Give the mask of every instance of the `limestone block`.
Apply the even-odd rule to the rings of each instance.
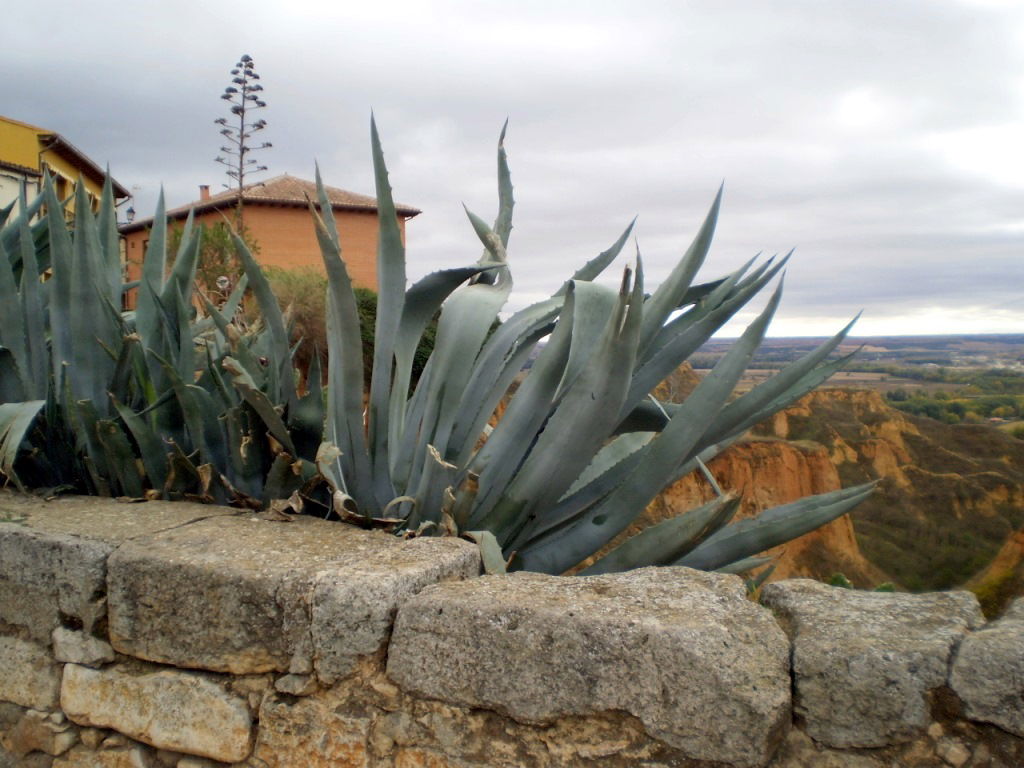
[[[375,557],[348,563],[346,567],[321,573],[316,580],[312,606],[312,635],[316,653],[315,665],[318,678],[330,684],[347,675],[354,669],[359,657],[376,652],[387,639],[400,604],[430,584],[476,577],[480,571],[478,548],[467,542],[452,538],[420,538],[380,551]]]
[[[222,768],[222,764],[202,758],[190,757],[185,757],[172,764],[176,768]]]
[[[952,668],[951,685],[963,702],[966,716],[971,719],[992,723],[1020,737],[1024,737],[1024,597],[1017,600],[1004,617],[981,630],[968,636],[960,646]]]
[[[274,682],[274,689],[280,692],[295,696],[306,696],[311,694],[317,690],[317,682],[315,677],[311,675],[301,675],[289,674],[281,677]]]
[[[231,762],[242,760],[250,753],[252,744],[252,720],[244,700],[227,692],[210,675],[144,666],[115,665],[99,670],[69,663],[65,668],[61,692],[61,707],[73,721],[82,725],[113,729],[131,738],[159,748]]]
[[[904,764],[883,757],[867,754],[847,753],[831,750],[815,743],[801,730],[794,728],[789,733],[770,764],[769,768],[904,768]]]
[[[61,677],[60,668],[48,653],[45,647],[35,642],[7,636],[0,636],[0,701],[11,702],[20,706],[43,710],[54,708],[58,702]]]
[[[928,692],[946,684],[948,667],[954,648],[970,629],[985,623],[975,596],[967,592],[920,594],[877,593],[837,588],[802,578],[765,585],[761,601],[773,610],[793,642],[794,711],[804,718],[807,733],[817,741],[833,747],[877,747],[909,741],[923,734],[930,722]]]
[[[14,727],[9,730],[0,741],[5,749],[18,757],[22,757],[30,752],[37,751],[53,756],[59,755],[65,752],[78,742],[77,731],[67,722],[57,723],[45,712],[37,710],[28,710]]]
[[[301,763],[304,768],[364,768],[368,765],[367,738],[370,726],[370,719],[345,714],[345,709],[333,700],[331,691],[322,691],[311,696],[294,699],[269,694],[261,705],[259,734],[251,762],[256,765],[283,766]]]
[[[373,652],[385,641],[398,602],[432,579],[479,572],[477,549],[466,541],[433,539],[407,543],[393,536],[306,517],[285,523],[250,517],[225,517],[201,522],[123,544],[109,560],[109,633],[115,650],[152,661],[240,674],[257,674],[271,671],[310,674],[316,657],[323,659],[321,666],[332,673],[357,654]],[[351,603],[338,605],[338,600],[351,598]]]
[[[26,712],[26,708],[9,702],[0,701],[0,730],[4,730],[9,728],[16,724]]]
[[[115,657],[113,648],[106,642],[83,632],[70,630],[64,627],[59,627],[54,630],[52,635],[54,655],[58,661],[75,663],[90,666],[100,666],[114,661]]]
[[[0,621],[28,628],[35,639],[49,643],[51,632],[61,623],[62,617],[81,623],[88,631],[105,615],[105,561],[119,542],[213,515],[234,514],[235,510],[189,503],[151,502],[144,504],[128,504],[92,497],[62,497],[49,501],[0,491],[0,513],[23,520],[18,523],[0,523]]]
[[[58,758],[52,763],[52,768],[154,768],[156,763],[152,756],[146,749],[139,746],[128,747],[95,751],[82,747],[76,747]]]
[[[11,762],[0,762],[0,766],[4,768],[51,768],[56,764],[53,757],[42,752],[32,752],[20,759],[15,760],[10,753],[6,753],[0,748],[0,761],[7,759]]]
[[[640,719],[649,734],[693,759],[721,762],[737,766],[764,766],[790,721],[789,643],[768,612],[747,600],[740,578],[679,568],[647,568],[621,574],[571,579],[523,572],[428,587],[400,607],[388,654],[388,675],[408,692],[470,707],[491,709],[523,722],[548,723],[559,717],[622,710]]]

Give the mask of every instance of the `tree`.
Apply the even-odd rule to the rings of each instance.
[[[268,141],[258,145],[251,144],[253,136],[266,128],[267,122],[262,119],[252,120],[252,112],[267,107],[261,96],[264,87],[259,83],[260,76],[254,69],[252,57],[246,54],[242,56],[231,71],[232,79],[220,98],[231,104],[230,110],[233,120],[223,117],[214,121],[221,126],[220,134],[225,138],[227,143],[219,148],[223,154],[214,159],[228,168],[226,174],[234,183],[224,185],[228,188],[236,187],[238,191],[236,214],[236,227],[242,230],[243,204],[243,190],[247,175],[268,170],[266,165],[260,165],[251,152],[272,148],[272,144]]]
[[[226,222],[220,221],[203,227],[200,251],[197,262],[195,280],[200,289],[214,300],[223,300],[237,282],[243,271],[238,259],[231,236],[231,228]],[[181,242],[183,230],[179,224],[170,228],[168,240],[168,261],[171,266]],[[253,254],[258,255],[260,247],[245,228],[237,232]],[[225,277],[228,284],[223,288]]]

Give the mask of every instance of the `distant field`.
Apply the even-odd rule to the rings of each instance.
[[[823,386],[845,387],[869,389],[882,393],[899,389],[903,389],[909,392],[919,391],[931,394],[940,391],[954,392],[960,385],[955,383],[935,382],[903,378],[877,372],[839,372],[829,379]],[[778,371],[775,369],[748,369],[737,385],[737,392],[742,393],[748,391]],[[704,376],[711,369],[695,369],[699,376]]]

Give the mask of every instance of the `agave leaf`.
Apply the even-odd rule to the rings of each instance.
[[[307,393],[299,398],[295,408],[289,409],[287,416],[287,426],[297,450],[297,456],[302,458],[315,457],[323,435],[325,413],[319,354],[314,350],[307,379]]]
[[[267,475],[262,499],[264,507],[268,507],[273,500],[287,498],[298,489],[301,484],[301,478],[296,472],[295,459],[287,454],[281,453],[276,455]]]
[[[15,464],[22,442],[46,401],[41,399],[23,402],[10,402],[0,403],[0,473],[14,481],[20,490],[25,490],[14,469]]]
[[[138,364],[137,355],[143,355],[137,336],[126,335],[118,355],[111,379],[108,385],[108,396],[123,401],[129,401],[133,393],[133,388],[136,383],[134,379]]]
[[[411,287],[406,293],[403,311],[394,349],[395,366],[390,403],[389,426],[391,433],[389,440],[389,452],[392,457],[397,454],[397,449],[402,437],[414,356],[424,331],[445,300],[458,286],[487,268],[478,265],[432,272]]]
[[[172,440],[170,444],[169,461],[170,472],[169,470],[163,490],[164,497],[178,499],[188,496],[195,496],[202,489],[203,479],[199,469],[190,457],[186,455],[180,446]]]
[[[634,432],[656,432],[662,429],[681,406],[677,403],[665,402],[658,401],[652,394],[636,405],[633,409],[614,430],[616,435]]]
[[[346,485],[344,477],[337,471],[338,461],[341,453],[337,446],[327,442],[322,442],[318,448],[315,461],[318,472],[327,482],[333,492],[348,495],[345,491]]]
[[[116,210],[112,186],[112,179],[108,170],[104,178],[98,217],[98,232],[100,248],[101,274],[100,282],[103,286],[102,294],[120,307],[121,288],[123,279],[120,252],[120,237],[117,229]]]
[[[20,231],[20,242],[22,266],[20,287],[27,360],[27,390],[33,398],[41,399],[46,397],[49,378],[45,318],[39,279],[39,266],[37,262],[28,220],[19,216],[17,224]],[[25,210],[24,200],[21,208]]]
[[[462,409],[463,395],[468,384],[475,361],[485,341],[488,331],[508,297],[512,284],[507,267],[499,266],[496,272],[498,279],[495,284],[480,283],[465,285],[453,292],[443,307],[428,370],[420,379],[414,399],[421,398],[423,403],[421,420],[407,423],[406,431],[418,436],[415,450],[409,455],[402,445],[402,455],[395,461],[396,471],[395,483],[398,490],[416,487],[426,455],[426,444],[432,444],[447,461],[462,446],[449,446],[449,440],[456,421]],[[494,263],[501,265],[504,257],[501,241],[482,220],[467,211],[482,242],[494,255]],[[410,466],[408,473],[404,473],[405,466]],[[404,463],[411,456],[411,464]]]
[[[434,446],[428,444],[427,449],[428,456],[414,497],[415,505],[408,518],[407,525],[408,530],[415,530],[424,522],[440,523],[445,491],[450,489],[454,482],[456,466],[444,460]]]
[[[464,210],[476,234],[485,248],[485,252],[479,262],[480,266],[501,266],[507,264],[507,257],[504,245],[498,235],[478,216],[464,206]],[[503,270],[494,273],[494,277],[507,277],[507,271]]]
[[[11,266],[11,261],[5,248],[0,243],[0,346],[6,348],[13,359],[19,387],[25,393],[29,393],[31,384],[28,379],[30,364],[28,359],[27,340],[22,303]]]
[[[371,116],[371,139],[378,213],[377,275],[379,287],[374,338],[374,349],[368,413],[368,437],[375,495],[378,504],[386,504],[396,493],[390,474],[390,461],[388,457],[389,415],[395,345],[402,318],[405,293],[405,252],[380,141],[375,122]]]
[[[139,449],[140,456],[146,471],[151,487],[155,489],[163,489],[166,481],[168,466],[168,451],[166,446],[149,426],[146,421],[114,398],[113,403],[115,409],[128,428]]]
[[[522,367],[536,343],[550,332],[564,302],[564,295],[572,283],[590,282],[619,254],[633,226],[632,222],[613,246],[585,265],[550,298],[519,311],[503,323],[489,338],[478,356],[463,398],[463,406],[454,426],[450,444],[462,447],[455,462],[462,466],[466,466],[475,448],[476,440],[499,402]]]
[[[225,325],[231,322],[237,312],[248,286],[248,278],[247,274],[242,274],[238,279],[230,295],[220,308],[215,307],[202,293],[199,294],[207,311],[207,316],[200,319],[194,324],[192,332],[194,336],[198,336],[214,328],[221,329],[221,325],[216,322],[215,316],[223,320]],[[221,330],[223,338],[227,342],[226,332]]]
[[[750,416],[758,413],[775,402],[789,390],[799,386],[800,381],[831,353],[847,335],[858,318],[859,314],[831,338],[803,357],[786,366],[777,373],[725,407],[715,425],[716,429],[725,435],[745,423]]]
[[[68,312],[72,335],[70,379],[72,395],[77,399],[88,399],[101,417],[110,412],[106,392],[115,364],[102,345],[108,346],[116,355],[120,348],[121,336],[103,305],[99,288],[102,284],[102,276],[99,271],[100,244],[95,220],[89,209],[89,203],[83,183],[77,186],[74,244]]]
[[[732,519],[739,505],[739,500],[720,497],[689,511],[649,527],[624,542],[580,573],[580,575],[592,575],[618,572],[644,566],[668,564],[690,551]]]
[[[161,294],[161,298],[166,302],[171,301],[171,291],[173,285],[181,296],[190,300],[201,249],[202,232],[201,228],[197,231],[194,225],[194,211],[190,209],[185,222],[173,266]]]
[[[72,276],[71,272],[73,248],[71,238],[63,219],[63,207],[57,197],[49,173],[44,173],[44,196],[48,214],[46,218],[50,242],[50,257],[53,274],[51,281],[49,308],[50,312],[51,356],[55,392],[62,394],[66,391],[63,382],[65,363],[72,361],[72,324],[70,314]],[[67,407],[71,407],[70,403],[63,403]]]
[[[225,437],[221,426],[220,411],[210,393],[196,385],[186,384],[176,390],[180,405],[185,416],[194,445],[200,449],[200,460],[205,464],[211,464],[220,474],[228,471],[228,452],[224,441]]]
[[[516,313],[502,324],[488,340],[477,360],[470,382],[467,386],[464,402],[473,406],[469,418],[460,418],[453,433],[453,443],[466,446],[458,461],[465,465],[474,443],[469,437],[478,435],[514,377],[521,369],[523,358],[535,344],[551,330],[564,302],[564,296],[572,283],[589,282],[603,271],[619,253],[633,227],[632,222],[613,246],[585,265],[550,298],[532,305]]]
[[[484,573],[488,575],[500,575],[506,573],[506,563],[500,545],[491,531],[483,530],[481,531],[466,531],[463,536],[475,542],[478,546],[481,556]]]
[[[572,334],[572,307],[575,302],[575,290],[570,290],[565,299],[568,317],[556,326],[551,338],[537,359],[533,368],[509,403],[504,416],[474,458],[469,470],[480,476],[479,487],[474,510],[469,519],[472,525],[484,519],[515,472],[547,417],[568,355]]]
[[[109,496],[113,494],[110,484],[112,476],[105,452],[99,440],[98,430],[99,412],[90,400],[73,401],[73,409],[71,413],[72,425],[78,445],[78,450],[83,453],[83,460],[87,467],[94,486],[96,495]]]
[[[238,334],[230,326],[230,320],[228,316],[220,311],[204,296],[200,294],[201,299],[208,313],[208,317],[212,320],[223,338],[230,343],[231,353],[259,386],[264,376],[264,370],[257,358],[246,343],[238,338]]]
[[[856,316],[844,329],[811,353],[785,367],[777,374],[725,406],[722,413],[709,430],[701,445],[710,445],[738,432],[743,432],[815,388],[852,359],[854,352],[830,363],[816,367],[844,338],[856,320]],[[650,395],[634,407],[617,429],[617,433],[648,430],[660,430],[680,406],[674,403],[657,403]]]
[[[685,461],[728,397],[759,344],[781,297],[781,285],[761,313],[679,409],[662,432],[643,449],[642,458],[627,480],[599,502],[568,524],[537,537],[519,550],[518,568],[559,574],[598,550],[627,527],[670,480],[678,466]]]
[[[596,286],[591,283],[580,283],[578,290],[578,298],[575,306],[569,355],[555,399],[560,399],[584,369],[595,350],[599,348],[608,318],[615,312],[616,293],[609,290],[595,290]]]
[[[712,295],[724,282],[726,278],[722,278],[705,284],[694,285],[688,288],[686,292],[681,299],[677,308],[681,309],[685,307],[696,303]]]
[[[573,495],[596,480],[613,467],[648,444],[655,435],[654,431],[642,432],[638,431],[618,436],[609,442],[598,452],[573,484],[562,497],[563,500]]]
[[[575,281],[591,281],[595,279],[609,266],[620,253],[636,222],[636,218],[634,218],[617,240],[610,248],[602,252],[576,271],[571,279]],[[565,286],[559,292],[564,292]]]
[[[449,440],[475,360],[486,337],[487,332],[507,298],[511,287],[510,281],[503,280],[494,286],[480,283],[463,286],[452,294],[442,310],[430,363],[430,370],[421,377],[415,397],[421,397],[424,404],[422,419],[418,424],[418,436],[407,478],[400,474],[395,478],[397,489],[415,487],[426,455],[426,444],[433,444],[444,458],[449,459]],[[396,463],[397,471],[402,472],[401,456]],[[410,421],[407,430],[414,429],[415,422]]]
[[[270,352],[268,359],[277,363],[277,367],[271,365],[267,367],[268,379],[267,390],[273,399],[278,399],[289,407],[295,404],[297,397],[292,371],[289,338],[280,307],[267,279],[259,267],[246,244],[236,232],[232,231],[231,236],[237,254],[243,265],[250,286],[258,304],[269,334]]]
[[[206,368],[198,383],[211,393],[219,398],[221,405],[224,409],[235,406],[241,401],[240,396],[234,388],[229,386],[222,375],[220,365],[225,355],[215,358],[211,349],[206,347]]]
[[[479,487],[469,524],[477,525],[488,519],[489,514],[533,445],[536,436],[542,429],[549,415],[568,360],[574,334],[574,321],[582,312],[577,312],[576,305],[605,292],[617,297],[609,288],[587,284],[570,284],[565,300],[563,319],[556,326],[551,338],[538,357],[530,372],[508,404],[505,414],[474,458],[469,469],[480,477]],[[605,301],[599,300],[603,309]]]
[[[760,557],[755,556],[741,559],[717,569],[716,572],[721,573],[738,575],[770,563],[773,558],[769,556]]]
[[[7,208],[17,205],[19,210],[17,216],[0,229],[0,241],[14,260],[12,264],[12,269],[17,276],[23,267],[19,255],[20,241],[23,236],[21,223],[29,224],[41,209],[44,203],[44,198],[42,194],[36,196],[31,202],[27,202],[25,196],[25,185],[21,184],[16,198]],[[29,244],[42,246],[46,243],[48,231],[48,223],[45,218],[30,226]]]
[[[111,479],[115,480],[121,495],[139,499],[143,494],[143,486],[133,449],[122,429],[114,421],[101,419],[96,423],[97,438],[106,455],[106,462],[112,473]]]
[[[18,205],[18,199],[16,196],[11,202],[4,206],[0,211],[0,232],[5,225],[6,227],[7,221],[15,206]],[[23,194],[24,186],[24,181],[20,186]]]
[[[787,407],[831,377],[835,372],[843,368],[856,353],[851,354],[819,366],[803,376],[798,382],[759,410],[748,415],[743,420],[731,427],[728,432],[720,429],[718,424],[713,424],[701,441],[698,448],[702,462],[710,459],[703,458],[705,450],[713,446],[720,446],[714,455],[724,450],[725,446],[744,434],[749,428],[759,423],[775,413]]]
[[[531,349],[550,332],[564,302],[564,296],[571,284],[590,282],[620,253],[633,227],[633,221],[612,246],[579,269],[551,298],[530,305],[509,317],[487,340],[479,354],[463,398],[463,409],[457,418],[450,444],[464,446],[456,462],[461,466],[466,466],[475,448],[475,441],[515,377],[521,370]]]
[[[793,539],[839,517],[870,496],[875,484],[870,483],[837,491],[803,498],[796,502],[767,510],[757,518],[741,520],[720,530],[698,547],[678,560],[675,564],[706,570],[714,570],[764,551]]]
[[[653,342],[647,351],[647,358],[637,367],[621,413],[623,419],[667,376],[678,368],[680,361],[686,359],[693,353],[775,276],[785,263],[784,260],[774,268],[766,270],[757,281],[743,288],[731,289],[740,273],[732,274],[716,292],[722,292],[728,295],[720,304],[709,298],[707,309],[696,308],[672,321],[659,333],[654,343],[663,344],[658,348]]]
[[[726,310],[713,315],[715,325],[705,325],[705,327],[717,330],[737,309],[743,306],[743,300],[737,297],[744,288],[749,288],[755,284],[762,288],[782,266],[777,266],[769,276],[765,274],[770,270],[773,260],[769,259],[758,267],[744,279],[747,272],[756,260],[756,256],[742,265],[736,270],[718,281],[703,297],[701,301],[664,324],[657,332],[645,351],[640,357],[641,365],[647,364],[655,354],[659,352],[678,336],[717,310]],[[691,293],[699,292],[704,286],[689,288],[680,303],[686,306]],[[751,297],[758,288],[747,290],[743,295]],[[689,357],[689,348],[679,354]],[[760,281],[749,279],[756,275]],[[722,306],[731,300],[727,307]],[[727,311],[730,306],[733,312]]]
[[[264,469],[261,455],[250,434],[246,409],[241,405],[229,409],[224,413],[229,460],[227,476],[232,486],[238,489],[243,494],[250,497],[258,497],[262,494],[263,474]]]
[[[748,595],[754,595],[774,572],[776,568],[777,563],[773,563],[756,574],[744,579]]]
[[[615,427],[618,409],[626,393],[642,322],[643,300],[642,266],[638,260],[636,279],[631,292],[627,269],[619,294],[619,301],[614,312],[608,317],[606,330],[598,348],[560,401],[522,466],[503,492],[491,515],[489,527],[504,544],[522,530],[536,524],[536,515],[552,506],[572,484]]]
[[[507,248],[512,227],[513,208],[515,204],[510,172],[504,142],[508,125],[507,118],[499,135],[497,167],[498,171],[499,210],[494,223],[493,230],[500,240],[503,248]]]
[[[472,372],[464,390],[463,403],[453,428],[450,445],[462,447],[456,462],[461,466],[466,465],[475,448],[476,441],[512,381],[521,370],[535,344],[549,333],[564,303],[564,297],[558,296],[536,303],[518,312],[501,324],[487,340],[477,357]]]
[[[724,186],[720,188],[692,244],[667,278],[659,287],[645,304],[643,327],[640,334],[639,353],[642,357],[648,346],[669,316],[679,305],[708,252],[714,232],[720,207]]]
[[[182,380],[193,381],[195,374],[195,342],[191,332],[190,311],[176,281],[168,281],[163,290],[168,299],[160,298],[159,303],[167,312],[167,319],[162,328],[166,345],[164,349],[168,355],[176,373]]]
[[[339,233],[337,229],[337,224],[333,212],[333,208],[321,179],[320,171],[318,163],[315,163],[315,179],[317,190],[318,203],[323,216],[323,222],[326,233],[335,244],[340,244]],[[314,210],[311,202],[310,204],[310,210]]]
[[[163,189],[161,189],[147,247],[143,260],[136,306],[136,327],[145,348],[160,350],[157,340],[160,327],[160,310],[156,302],[163,288],[166,262],[167,225]]]
[[[328,279],[327,300],[328,375],[327,412],[323,440],[339,448],[334,467],[328,477],[333,479],[334,485],[360,497],[369,514],[377,514],[384,506],[377,503],[373,488],[372,473],[363,421],[363,365],[359,315],[351,281],[341,255],[338,241],[330,228],[311,206],[317,236]],[[331,211],[318,174],[317,181],[323,211]]]
[[[250,375],[234,358],[226,357],[221,365],[232,375],[232,382],[243,398],[256,412],[271,434],[293,456],[297,455],[289,432],[280,415],[266,395],[257,388]]]
[[[26,399],[25,390],[22,383],[24,377],[11,351],[5,347],[0,346],[0,402],[20,402]]]

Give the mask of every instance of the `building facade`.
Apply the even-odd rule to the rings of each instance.
[[[44,172],[49,172],[53,179],[58,197],[65,199],[73,196],[78,182],[82,183],[93,207],[97,210],[105,175],[103,169],[60,134],[50,130],[0,116],[0,208],[17,201],[20,187],[25,186],[27,199],[31,200],[41,191]],[[113,180],[114,197],[119,200],[129,197],[129,191]]]
[[[243,191],[243,224],[248,235],[258,246],[257,261],[263,266],[286,269],[311,268],[323,273],[324,267],[307,200],[317,201],[317,190],[313,182],[285,174],[247,187]],[[326,187],[349,274],[356,286],[377,290],[376,257],[378,233],[377,205],[375,198],[332,187]],[[196,224],[211,225],[226,221],[235,226],[239,191],[230,190],[214,195],[209,194],[209,187],[201,186],[199,200],[168,211],[167,216],[172,226],[183,224],[191,209]],[[129,280],[137,279],[153,222],[151,218],[122,225]],[[406,221],[420,213],[418,209],[404,205],[396,205],[398,224],[404,241]]]

